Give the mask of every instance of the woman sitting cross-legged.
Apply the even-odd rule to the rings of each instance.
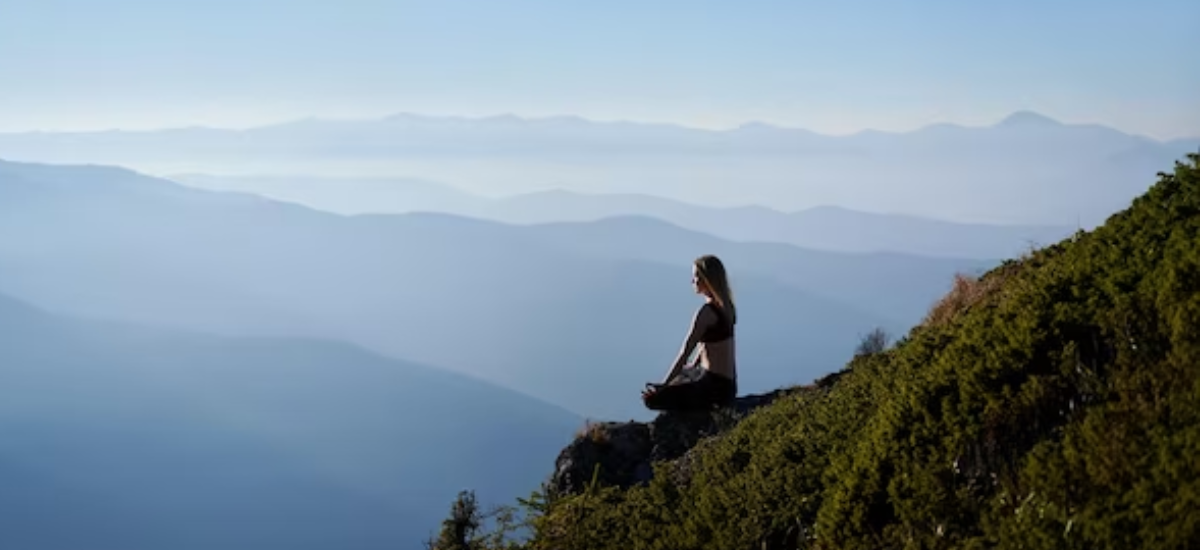
[[[694,290],[706,300],[694,315],[691,327],[683,346],[662,384],[648,383],[642,396],[647,409],[662,411],[707,410],[733,403],[737,393],[737,376],[735,354],[734,326],[736,322],[736,309],[724,265],[716,256],[706,255],[694,260],[692,281]],[[699,346],[698,360],[692,368],[684,369],[685,364],[696,346]]]

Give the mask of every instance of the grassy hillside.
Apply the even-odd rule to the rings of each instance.
[[[1006,263],[977,280],[963,280],[924,321],[892,348],[854,358],[828,390],[801,391],[756,412],[725,433],[700,444],[685,461],[658,464],[653,482],[627,490],[604,486],[553,501],[534,515],[531,548],[569,550],[822,548],[826,549],[909,548],[1195,548],[1200,532],[1200,329],[1200,156],[1195,154],[1101,227]],[[687,464],[686,476],[664,475]]]

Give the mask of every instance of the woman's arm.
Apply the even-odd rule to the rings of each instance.
[[[669,370],[663,383],[664,385],[668,383],[681,372],[689,356],[699,341],[700,336],[708,326],[715,322],[715,315],[708,308],[702,306],[693,317],[690,329],[677,356]]]

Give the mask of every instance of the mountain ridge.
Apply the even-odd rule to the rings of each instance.
[[[1074,228],[1063,226],[1036,226],[960,222],[904,213],[869,212],[836,205],[824,205],[792,211],[754,204],[716,207],[643,193],[598,193],[559,189],[547,189],[496,197],[479,196],[448,185],[422,180],[380,178],[376,179],[270,176],[180,176],[168,179],[207,190],[240,190],[340,214],[442,212],[518,225],[598,222],[606,218],[638,215],[654,217],[681,227],[733,241],[786,243],[800,248],[852,253],[897,253],[946,258],[992,259],[1017,253],[1031,241],[1050,242],[1070,233]]]
[[[0,163],[0,289],[73,315],[99,316],[230,335],[333,337],[393,356],[469,373],[584,414],[645,415],[635,392],[648,379],[662,375],[654,365],[668,364],[695,304],[686,268],[709,241],[689,238],[668,248],[670,259],[654,258],[654,247],[614,256],[612,246],[621,235],[602,230],[588,247],[526,228],[441,215],[348,217],[254,197],[197,192],[164,201],[156,189],[145,193],[41,194],[37,183],[19,180],[23,165]],[[745,267],[736,266],[741,297],[747,310],[742,350],[752,364],[743,381],[748,389],[826,369],[853,344],[858,333],[899,324],[927,294],[931,301],[941,285],[930,274],[949,279],[957,263],[912,262],[923,280],[914,287],[895,275],[891,258],[865,259],[877,268],[865,270],[875,293],[903,287],[907,303],[885,305],[841,299],[858,293],[849,282],[861,277],[832,277],[829,270],[803,269],[783,279],[765,273],[777,252],[745,258]],[[808,327],[797,335],[772,320],[796,310],[813,314],[791,325]],[[812,349],[805,358],[791,358],[787,351],[801,341]],[[621,345],[596,346],[595,333],[623,341]],[[778,250],[793,255],[793,246]]]
[[[502,113],[491,115],[443,115],[402,111],[374,116],[347,118],[309,116],[245,127],[191,125],[132,130],[117,128],[84,131],[56,130],[0,131],[0,135],[67,135],[173,133],[194,131],[203,132],[226,132],[241,133],[267,129],[274,130],[316,124],[349,124],[373,122],[421,124],[426,123],[448,123],[459,124],[482,123],[515,124],[530,127],[559,127],[563,125],[636,128],[693,132],[715,134],[735,134],[760,131],[790,133],[824,138],[849,139],[862,135],[893,135],[900,136],[940,128],[967,130],[1022,127],[1085,128],[1105,130],[1158,143],[1189,142],[1200,140],[1200,134],[1165,138],[1158,138],[1125,130],[1109,125],[1091,122],[1067,123],[1033,110],[1019,109],[1002,116],[990,123],[968,125],[950,121],[929,123],[904,130],[884,130],[873,128],[864,128],[846,133],[824,133],[798,125],[787,125],[761,120],[749,120],[723,128],[710,128],[673,122],[591,118],[575,114],[543,115],[520,115],[513,113]]]
[[[96,134],[0,134],[0,157],[34,162],[122,164],[149,173],[298,173],[352,177],[409,177],[450,183],[480,196],[501,196],[554,187],[576,191],[638,192],[712,206],[766,204],[788,212],[821,204],[835,204],[863,211],[892,211],[960,221],[1015,224],[1095,226],[1109,212],[1145,189],[1136,175],[1179,158],[1200,144],[1200,140],[1150,140],[1096,124],[1015,123],[1028,118],[1021,114],[1007,124],[976,127],[932,125],[906,133],[869,132],[837,137],[757,125],[722,131],[655,125],[593,123],[577,117],[525,121],[519,117],[322,120],[247,129]]]

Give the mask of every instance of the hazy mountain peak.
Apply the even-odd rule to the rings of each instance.
[[[784,214],[795,217],[807,216],[814,219],[842,219],[871,220],[877,223],[902,221],[921,221],[935,223],[946,223],[942,220],[898,213],[880,212],[855,209],[833,204],[820,204]]]
[[[1011,114],[999,122],[996,127],[1049,127],[1062,126],[1061,122],[1041,114],[1031,111],[1018,111]]]

